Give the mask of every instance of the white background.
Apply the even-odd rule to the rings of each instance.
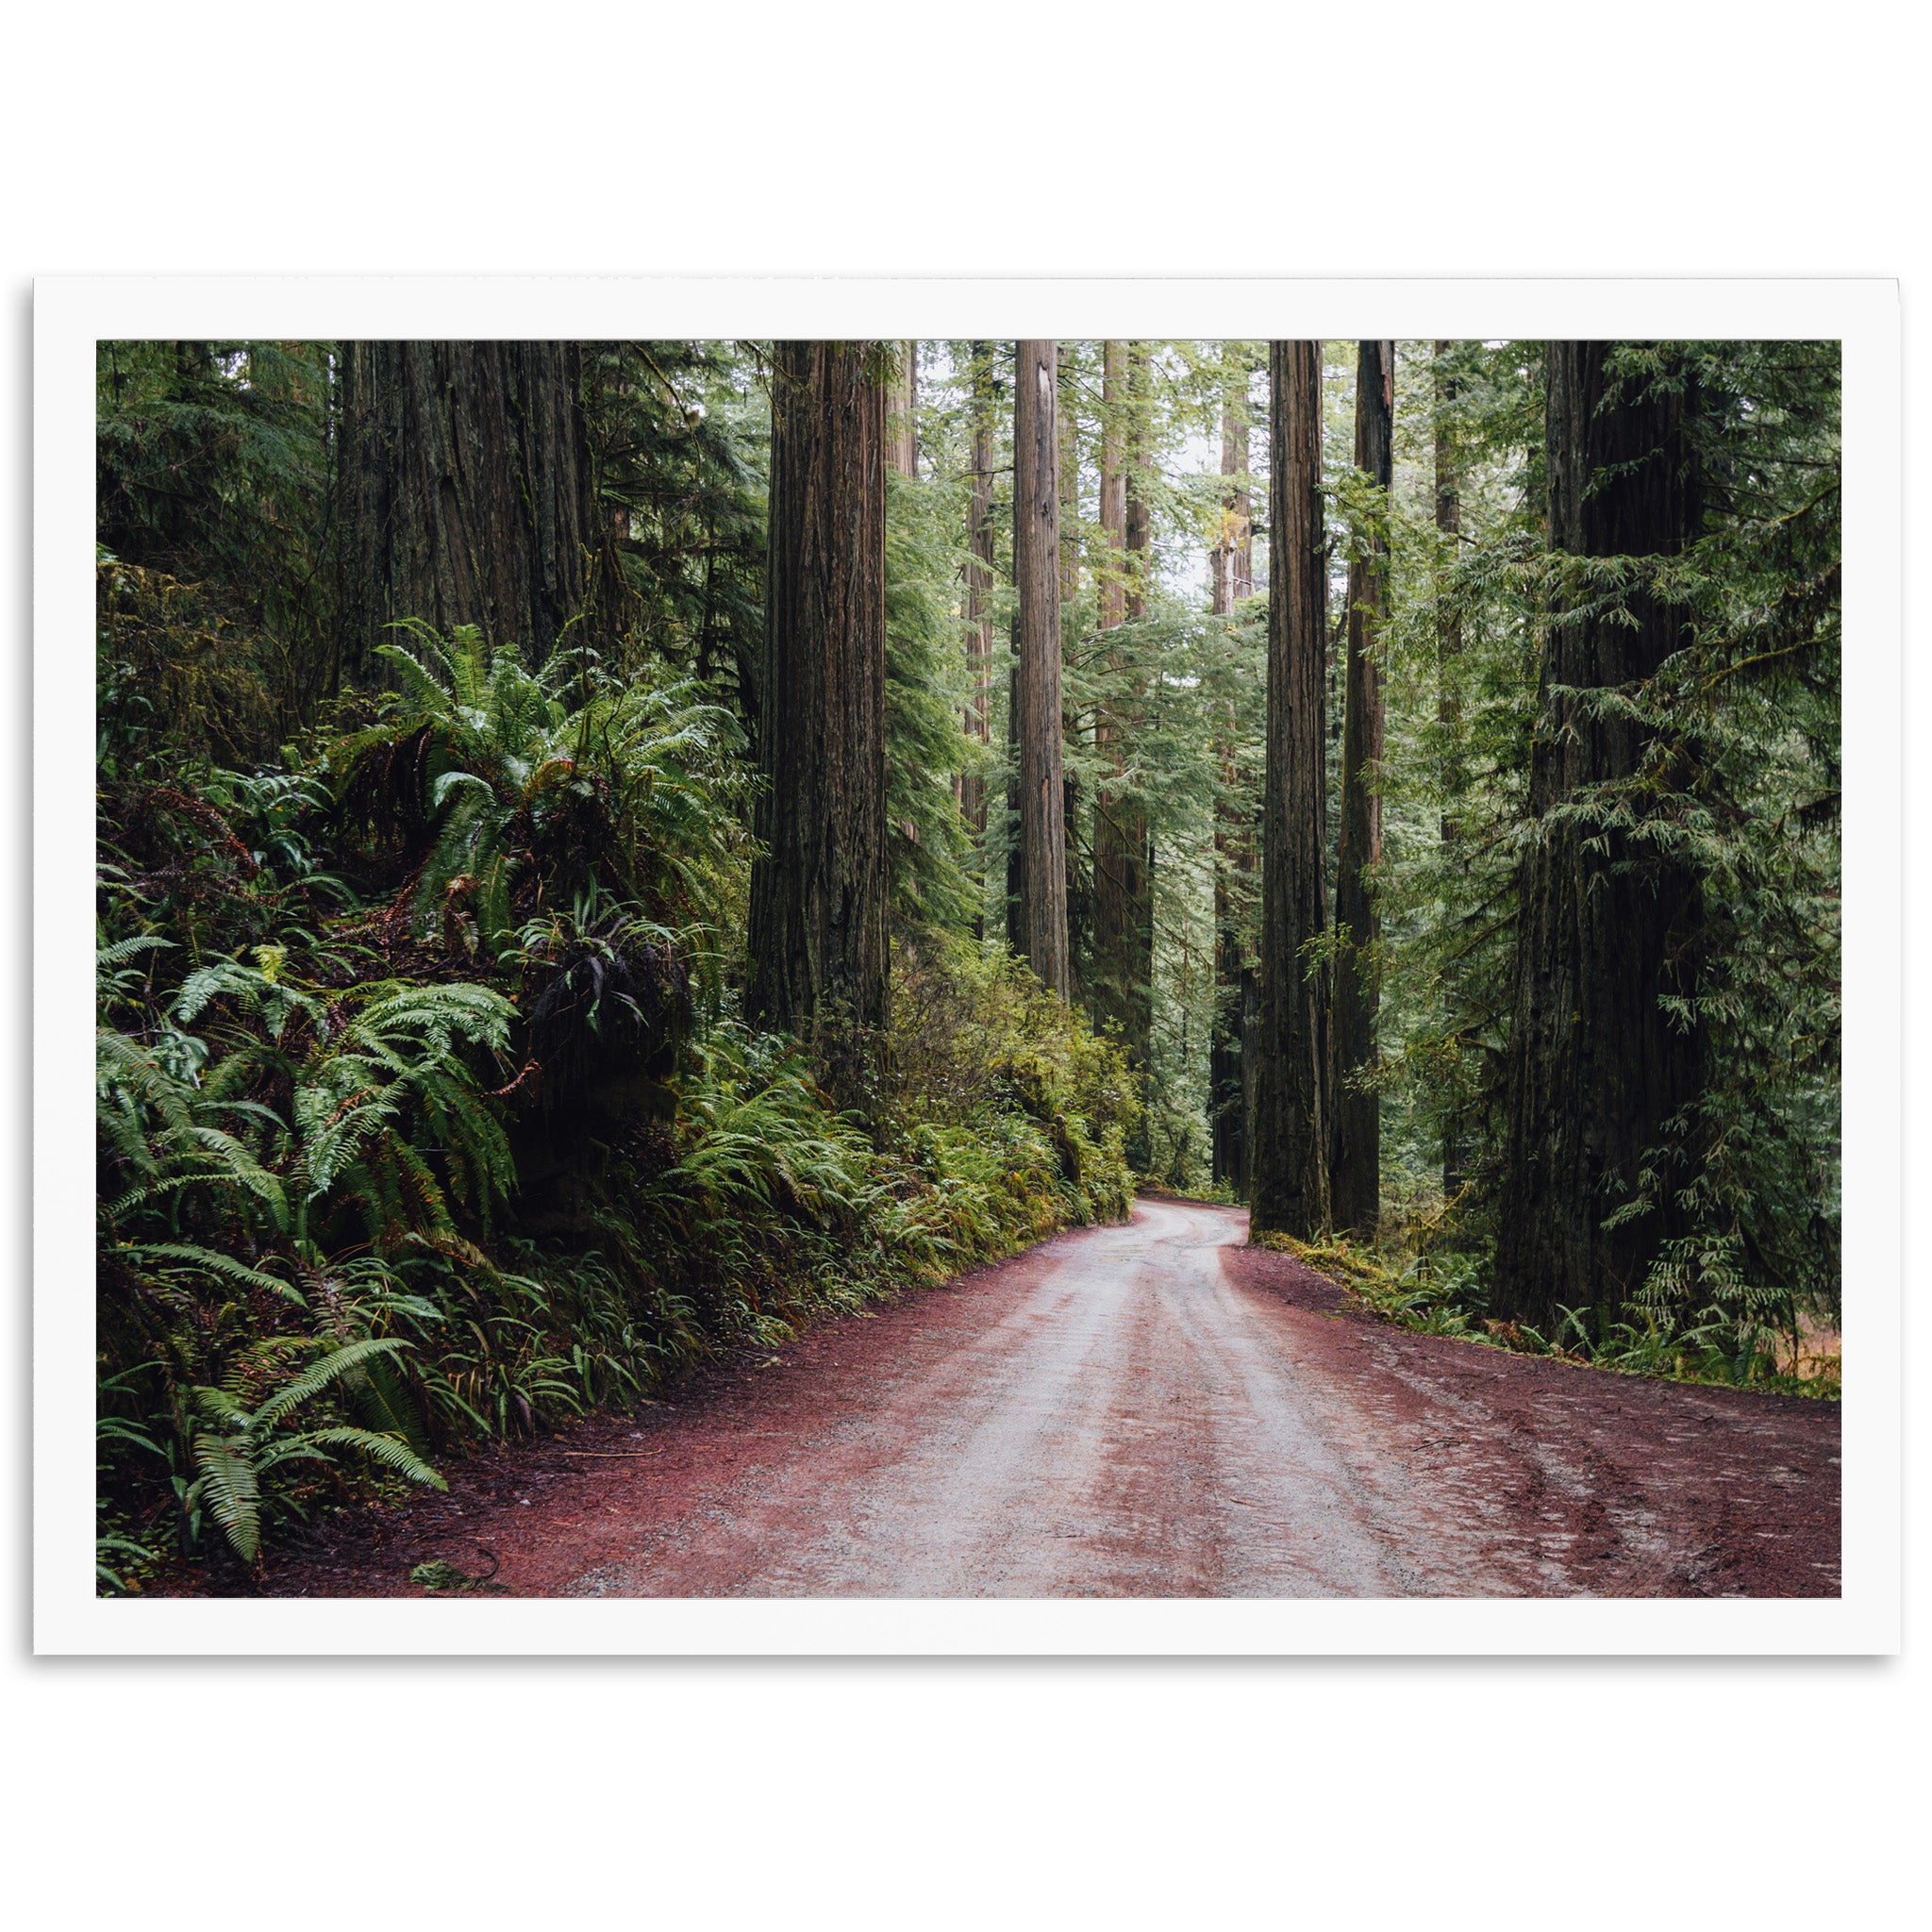
[[[1104,24],[1024,8],[641,9],[359,7],[228,14],[98,6],[9,29],[0,482],[7,719],[0,1033],[7,1074],[0,1226],[12,1283],[25,1277],[28,276],[58,272],[545,272],[1354,275],[1891,275],[1905,280],[1907,530],[1925,425],[1920,307],[1929,285],[1920,108],[1893,8],[1791,6],[1403,7],[1301,17],[1286,7],[1108,10]],[[1923,1835],[1926,1674],[1908,1543],[1905,1658],[1838,1663],[768,1664],[33,1664],[26,1659],[26,1324],[24,1291],[8,1297],[6,1566],[9,1891],[33,1924],[187,1924],[239,1910],[301,1925],[450,1914],[537,1924],[1240,1924],[1313,1920],[1359,1924],[1889,1924],[1924,1905],[1899,1894]],[[1922,848],[1924,796],[1907,764],[1908,876]],[[1907,1506],[1923,1494],[1923,1445],[1907,1407]],[[1908,643],[1907,728],[1924,723]]]

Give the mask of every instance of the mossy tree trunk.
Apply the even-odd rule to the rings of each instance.
[[[581,353],[575,342],[372,341],[341,344],[338,465],[339,576],[341,675],[368,678],[376,647],[398,639],[391,625],[416,618],[445,634],[460,625],[476,625],[492,646],[513,642],[532,665],[543,662],[586,602],[586,558],[601,549],[581,390]]]
[[[785,341],[774,345],[766,619],[760,694],[758,836],[764,851],[752,874],[749,928],[750,1011],[768,1025],[826,1038],[836,1074],[857,1078],[843,1042],[862,1059],[865,1035],[886,1024],[889,971],[884,737],[886,390],[881,344]]]
[[[1321,1236],[1328,1223],[1325,974],[1304,953],[1325,934],[1324,725],[1327,606],[1325,537],[1322,496],[1322,351],[1317,341],[1271,343],[1270,572],[1266,754],[1262,811],[1262,899],[1258,1007],[1253,1030],[1254,1106],[1250,1143],[1252,1226],[1308,1239]]]
[[[1661,1002],[1693,998],[1701,898],[1695,876],[1667,846],[1635,839],[1616,823],[1591,823],[1591,795],[1624,788],[1657,747],[1639,721],[1592,694],[1632,691],[1687,641],[1688,612],[1639,587],[1607,610],[1580,585],[1551,612],[1541,671],[1541,717],[1532,755],[1529,806],[1535,831],[1521,870],[1513,1008],[1507,1073],[1507,1126],[1492,1306],[1498,1314],[1546,1324],[1560,1307],[1591,1307],[1605,1320],[1626,1307],[1677,1221],[1671,1202],[1670,1124],[1699,1093],[1705,1055],[1699,1031],[1673,1023]],[[1546,411],[1549,545],[1573,557],[1651,558],[1680,554],[1701,530],[1701,492],[1690,430],[1696,394],[1678,370],[1644,386],[1611,375],[1609,343],[1557,341],[1548,344]],[[1641,1171],[1657,1165],[1659,1205],[1612,1230],[1604,1222],[1641,1191]]]

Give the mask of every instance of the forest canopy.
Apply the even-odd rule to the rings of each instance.
[[[1836,342],[101,342],[97,385],[98,1319],[103,1588],[146,1588],[169,1565],[244,1564],[325,1509],[419,1482],[470,1445],[639,1399],[696,1363],[1130,1206],[1137,1185],[1250,1205],[1256,1231],[1372,1274],[1389,1307],[1454,1333],[1741,1381],[1776,1379],[1839,1299],[1840,466]]]

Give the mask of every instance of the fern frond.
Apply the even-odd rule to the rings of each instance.
[[[222,1439],[204,1433],[195,1436],[194,1457],[201,1474],[191,1493],[198,1491],[224,1530],[236,1554],[245,1561],[253,1563],[259,1551],[259,1485],[247,1438]]]
[[[252,1429],[257,1432],[266,1429],[363,1362],[379,1356],[398,1356],[408,1345],[391,1337],[355,1341],[332,1352],[261,1404],[252,1418]]]
[[[415,1481],[445,1491],[448,1487],[445,1478],[397,1437],[342,1424],[308,1432],[298,1438],[289,1439],[288,1447],[305,1447],[315,1443],[356,1447]]]

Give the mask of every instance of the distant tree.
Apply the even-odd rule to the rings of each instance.
[[[1015,697],[1022,894],[1020,948],[1043,984],[1064,1000],[1072,1000],[1072,978],[1067,921],[1060,663],[1057,371],[1057,345],[1051,341],[1016,342],[1015,400],[1014,559],[1017,594]]]
[[[1215,837],[1216,1008],[1210,1039],[1209,1108],[1212,1177],[1244,1192],[1247,1179],[1247,1095],[1244,1040],[1247,1013],[1257,995],[1252,966],[1247,960],[1230,891],[1229,873],[1253,869],[1255,844],[1252,825],[1233,815],[1225,803],[1217,808]],[[1235,602],[1253,593],[1252,526],[1249,491],[1235,485],[1222,496],[1222,528],[1210,553],[1212,614],[1230,616]],[[1224,344],[1221,472],[1224,477],[1245,477],[1249,461],[1248,363],[1237,344]],[[1222,782],[1231,795],[1241,789],[1241,774],[1229,746],[1221,753]]]
[[[1123,677],[1124,660],[1114,652],[1115,701],[1102,707],[1096,719],[1096,739],[1104,769],[1124,782],[1110,785],[1103,778],[1095,796],[1093,835],[1092,1000],[1095,1019],[1117,1026],[1134,1073],[1144,1079],[1152,1051],[1153,902],[1147,816],[1136,784],[1127,779],[1138,725],[1136,696]],[[1151,460],[1147,429],[1147,362],[1145,345],[1108,341],[1103,344],[1102,434],[1100,511],[1104,546],[1099,606],[1103,632],[1146,614],[1142,572],[1148,537],[1146,469]],[[1143,1162],[1148,1150],[1143,1141],[1129,1150],[1130,1160]]]
[[[982,745],[991,744],[992,638],[991,595],[996,579],[994,533],[991,522],[994,438],[991,342],[973,343],[970,373],[971,467],[967,519],[968,558],[965,566],[965,623],[971,695],[962,719],[966,734]],[[988,826],[984,779],[972,771],[961,777],[960,801],[963,816],[975,832],[983,836]]]
[[[888,421],[888,445],[891,467],[901,475],[916,481],[918,475],[918,373],[919,344],[915,340],[891,343],[897,357],[891,390]]]
[[[1433,397],[1433,502],[1435,525],[1453,568],[1454,551],[1461,534],[1461,475],[1453,414],[1460,388],[1454,362],[1454,342],[1435,341],[1431,367]],[[1450,741],[1461,721],[1459,683],[1463,624],[1458,604],[1439,586],[1436,600],[1437,678],[1437,721],[1445,741]],[[1442,1186],[1445,1198],[1454,1198],[1463,1182],[1459,1123],[1454,1110],[1445,1113],[1441,1138]],[[1455,813],[1445,808],[1439,817],[1439,836],[1445,848],[1457,842],[1458,827]]]
[[[758,837],[763,850],[752,873],[749,935],[750,1011],[776,1029],[877,1028],[886,1023],[888,967],[886,774],[884,738],[887,405],[883,344],[785,341],[773,348],[767,623],[760,692]]]
[[[1217,541],[1210,550],[1211,608],[1216,615],[1229,614],[1235,602],[1253,594],[1253,536],[1250,493],[1243,484],[1231,481],[1221,499],[1222,520]],[[1246,477],[1249,457],[1248,364],[1236,344],[1223,345],[1223,377],[1221,474],[1230,479]]]
[[[1270,345],[1270,573],[1267,738],[1262,815],[1262,909],[1259,1007],[1255,1032],[1255,1114],[1250,1139],[1252,1225],[1307,1239],[1321,1235],[1328,1222],[1325,978],[1307,950],[1325,935],[1324,725],[1327,622],[1326,547],[1322,494],[1322,355],[1319,341],[1275,341]]]

